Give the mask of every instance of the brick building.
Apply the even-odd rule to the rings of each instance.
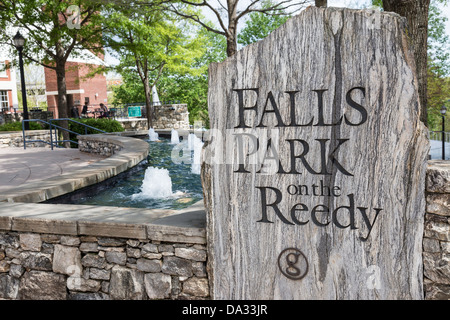
[[[0,112],[13,112],[18,109],[18,102],[16,81],[16,77],[15,70],[11,67],[9,69],[10,60],[0,53]]]
[[[86,75],[92,71],[92,68],[101,65],[105,65],[104,61],[88,51],[83,58],[69,58],[66,64],[66,83],[67,93],[68,117],[72,116],[71,110],[72,106],[77,106],[80,115],[82,107],[86,101],[89,103],[89,110],[93,111],[99,107],[100,103],[107,104],[107,83],[105,75],[101,74],[86,78]],[[45,67],[46,96],[47,96],[48,111],[52,111],[54,118],[58,118],[57,102],[58,94],[56,71]]]

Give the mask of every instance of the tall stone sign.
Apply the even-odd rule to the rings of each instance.
[[[207,212],[208,259],[212,295],[215,299],[423,299],[422,250],[423,217],[425,210],[424,188],[426,159],[429,148],[425,127],[419,120],[419,103],[413,55],[408,45],[406,20],[395,14],[376,11],[310,7],[288,21],[264,40],[246,47],[222,63],[210,65],[208,99],[210,119],[210,138],[203,151],[203,167],[202,174]]]

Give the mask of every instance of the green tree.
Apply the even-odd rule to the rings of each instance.
[[[145,97],[144,86],[142,82],[137,73],[134,70],[124,69],[121,74],[123,82],[120,86],[113,87],[114,99],[114,104],[118,105],[133,104],[131,103],[145,102]]]
[[[443,15],[439,5],[448,5],[447,0],[432,0],[429,7],[428,26],[428,51],[429,61],[428,65],[441,75],[450,75],[450,40],[445,31],[445,25],[448,20],[448,18]]]
[[[159,95],[162,100],[179,100],[183,103],[187,103],[189,112],[190,123],[194,123],[194,121],[199,120],[203,122],[206,127],[209,127],[209,121],[207,100],[208,94],[208,77],[207,68],[210,63],[223,61],[227,57],[226,52],[226,42],[224,37],[208,31],[202,28],[199,33],[206,39],[205,45],[206,49],[203,55],[197,59],[194,64],[196,68],[201,68],[203,72],[195,76],[188,74],[165,74],[161,79],[159,87]]]
[[[443,0],[432,0],[430,4],[429,17],[428,40],[428,80],[427,95],[428,121],[429,127],[431,131],[441,131],[442,117],[440,113],[441,108],[450,98],[450,41],[449,37],[445,32],[445,24],[448,18],[443,15],[439,5],[449,5]],[[450,117],[446,117],[446,128],[450,128]],[[448,109],[450,107],[447,103]]]
[[[400,1],[372,0],[372,4],[385,10],[390,10],[398,13],[406,17],[410,26],[410,38],[415,52],[419,78],[419,95],[421,96],[422,112],[423,119],[431,130],[440,130],[441,116],[439,111],[441,107],[450,97],[449,74],[450,76],[450,43],[448,35],[445,34],[445,23],[447,19],[442,13],[439,5],[448,5],[447,0],[425,0],[405,2],[406,1]],[[425,80],[423,79],[424,57],[426,62],[426,75]],[[428,7],[423,11],[421,7]]]
[[[394,12],[406,18],[408,25],[409,42],[414,54],[418,84],[419,97],[421,108],[421,112],[420,116],[422,121],[425,125],[428,125],[427,108],[427,87],[428,71],[427,67],[428,61],[427,55],[428,49],[427,43],[428,37],[428,17],[430,0],[399,1],[397,0],[382,0],[382,8],[386,11]],[[373,0],[373,4],[380,5],[380,0]]]
[[[297,12],[310,2],[309,0],[303,0],[295,1],[289,0],[279,1],[271,6],[264,8],[259,5],[262,2],[258,0],[251,1],[233,0],[227,0],[225,4],[220,1],[186,0],[163,1],[166,10],[170,11],[184,18],[194,21],[209,31],[225,37],[226,41],[227,56],[231,56],[235,54],[237,50],[237,43],[238,23],[244,19],[249,14],[253,12],[259,12],[265,14],[281,14],[286,11]],[[204,9],[212,13],[217,20],[217,26],[214,26],[207,22],[204,16],[200,15],[198,12],[192,11],[192,7]]]
[[[116,7],[106,13],[106,23],[108,27],[108,32],[105,37],[109,46],[113,49],[120,61],[117,70],[121,73],[136,72],[143,85],[149,128],[152,127],[153,111],[151,93],[151,88],[157,84],[164,71],[183,74],[187,73],[194,74],[202,71],[191,68],[192,62],[204,52],[200,37],[191,37],[193,31],[187,23],[181,23],[177,21],[167,13],[154,7],[140,7]]]
[[[270,11],[266,14],[260,12],[256,12],[250,13],[248,19],[245,23],[245,27],[241,30],[237,37],[237,42],[244,46],[255,42],[263,39],[269,35],[273,31],[279,27],[287,21],[290,16],[283,11],[279,12],[280,13],[274,12],[273,16]],[[262,8],[269,8],[274,6],[271,0],[267,0],[262,2]]]
[[[25,62],[33,62],[56,71],[58,92],[58,112],[60,118],[66,118],[69,113],[66,96],[66,63],[69,57],[82,57],[88,54],[102,54],[102,18],[100,13],[105,4],[92,0],[63,1],[59,0],[0,0],[0,44],[7,44],[11,51],[11,56],[17,56],[12,39],[18,28],[26,38],[26,42],[23,52]],[[62,127],[68,128],[66,121],[60,123]],[[68,134],[64,133],[66,139]],[[86,51],[87,47],[90,52]]]

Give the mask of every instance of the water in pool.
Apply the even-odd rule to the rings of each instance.
[[[198,167],[193,160],[194,166],[190,163],[174,163],[171,156],[173,148],[180,148],[180,145],[172,144],[170,139],[164,138],[160,138],[156,141],[148,140],[149,146],[149,152],[148,163],[135,173],[123,179],[116,181],[113,186],[96,194],[84,197],[77,200],[77,204],[128,207],[148,208],[153,209],[181,209],[189,206],[203,198],[201,182]],[[191,136],[189,141],[185,141],[184,152],[186,152],[187,148],[192,149],[191,156],[194,160],[194,153],[198,154],[200,148],[202,143],[195,139],[196,143],[191,142]],[[194,151],[194,145],[198,150]]]

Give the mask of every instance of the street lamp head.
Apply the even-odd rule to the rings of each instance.
[[[14,36],[13,40],[14,44],[17,49],[22,49],[25,43],[25,38],[21,35],[19,31],[18,31],[16,35]]]
[[[440,110],[440,113],[444,116],[445,116],[447,109],[445,105],[443,105]]]

